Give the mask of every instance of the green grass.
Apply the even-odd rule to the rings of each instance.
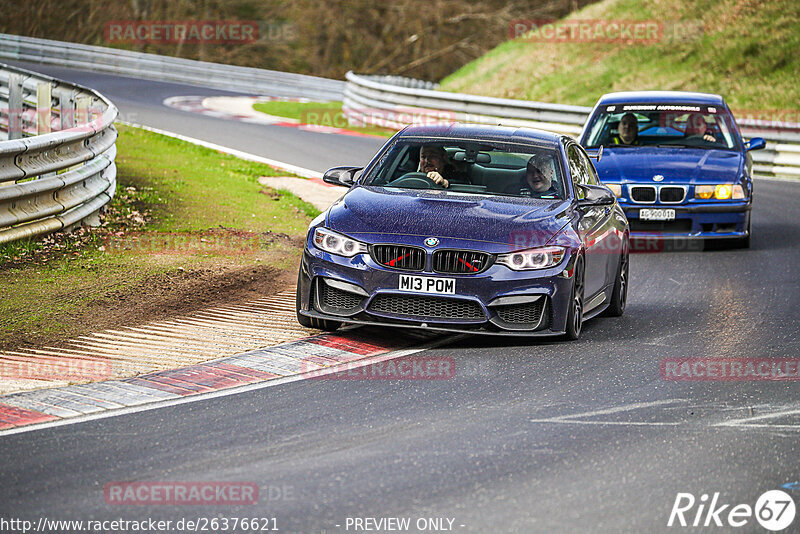
[[[212,150],[133,127],[119,126],[116,161],[118,188],[102,228],[0,245],[0,348],[78,335],[104,325],[101,314],[124,315],[121,310],[147,297],[159,304],[157,295],[163,293],[167,299],[184,278],[217,277],[209,289],[212,297],[220,292],[218,282],[230,272],[262,266],[284,271],[296,269],[302,237],[311,218],[320,211],[288,192],[268,189],[256,182],[260,176],[287,175],[262,164],[244,161]],[[160,239],[179,240],[176,246],[162,247]],[[189,247],[179,244],[188,240],[193,244]]]
[[[442,81],[441,90],[566,104],[593,105],[601,94],[612,91],[653,89],[699,91],[722,94],[734,110],[800,110],[800,53],[800,4],[794,0],[780,0],[773,2],[749,2],[742,0],[604,0],[570,15],[569,19],[655,20],[664,24],[664,36],[658,43],[644,45],[617,43],[537,43],[518,40],[505,42],[482,57],[466,65]],[[677,37],[680,28],[701,28],[694,36]]]
[[[158,231],[192,231],[215,227],[219,225],[254,232],[270,231],[298,235],[306,228],[308,218],[320,213],[313,206],[286,192],[279,192],[277,198],[259,193],[265,188],[256,181],[261,176],[284,176],[289,174],[259,163],[250,162],[176,139],[134,128],[121,126],[118,147],[117,163],[121,182],[141,188],[148,188],[158,192],[150,200],[157,220],[151,229]]]
[[[395,134],[397,130],[373,126],[359,126],[350,124],[347,118],[342,111],[342,101],[321,102],[267,101],[254,104],[254,110],[270,115],[298,120],[302,123],[341,128],[369,135],[384,137],[390,137]]]

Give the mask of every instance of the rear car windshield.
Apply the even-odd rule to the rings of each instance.
[[[630,104],[628,105],[610,105],[599,108],[593,116],[588,127],[584,145],[587,148],[612,147],[659,146],[666,145],[676,147],[700,149],[720,149],[739,150],[740,146],[731,115],[725,109],[708,105],[674,104]],[[632,125],[636,133],[625,135],[620,131],[622,121]]]
[[[438,139],[434,142],[400,139],[391,145],[377,164],[361,182],[365,185],[411,189],[435,189],[426,178],[430,168],[422,169],[419,152],[425,147],[425,153],[435,152],[442,156],[439,172],[449,183],[447,190],[467,194],[475,194],[538,198],[555,200],[564,199],[564,174],[559,151],[555,148],[512,144],[487,143],[483,141],[472,142],[461,140],[445,141]]]

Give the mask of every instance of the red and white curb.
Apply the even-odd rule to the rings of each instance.
[[[295,128],[306,131],[318,133],[346,135],[350,136],[384,138],[381,136],[368,134],[347,129],[328,126],[302,123],[293,119],[273,116],[253,110],[253,104],[264,101],[275,100],[285,101],[308,102],[308,99],[300,99],[261,97],[224,97],[232,103],[235,99],[238,103],[233,104],[221,105],[214,101],[215,97],[195,96],[173,96],[162,101],[163,105],[179,110],[227,120],[231,120],[255,124]],[[222,100],[221,96],[216,100]]]
[[[12,434],[35,429],[136,411],[149,407],[154,408],[224,394],[229,394],[277,383],[334,372],[343,364],[359,361],[365,364],[421,351],[444,342],[447,337],[422,331],[404,332],[403,336],[385,340],[377,339],[361,328],[334,334],[324,334],[310,337],[178,369],[154,372],[130,378],[19,393],[0,397],[0,435]]]

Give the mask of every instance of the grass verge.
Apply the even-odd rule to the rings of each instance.
[[[122,324],[134,324],[188,312],[217,303],[259,296],[293,281],[305,231],[310,219],[320,211],[287,192],[268,189],[256,182],[260,176],[287,175],[266,165],[249,162],[185,142],[132,127],[119,126],[117,191],[100,228],[0,245],[0,349],[42,344]]]
[[[302,123],[330,127],[341,128],[364,134],[388,138],[395,134],[397,130],[373,126],[362,126],[352,125],[343,112],[341,101],[323,102],[301,102],[276,100],[256,103],[253,107],[256,111],[275,116],[293,119]]]
[[[800,4],[795,0],[779,0],[772,2],[755,2],[736,0],[604,0],[579,10],[566,18],[611,21],[649,20],[661,23],[661,38],[651,44],[638,44],[634,42],[530,42],[522,40],[507,41],[480,58],[466,65],[442,81],[441,90],[577,105],[593,105],[601,94],[615,91],[652,89],[698,91],[722,94],[737,115],[787,120],[786,111],[800,110],[800,86],[797,82],[800,65]],[[788,114],[797,121],[797,112]]]

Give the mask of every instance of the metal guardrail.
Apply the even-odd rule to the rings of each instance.
[[[113,123],[118,114],[117,108],[103,96],[89,89],[22,69],[0,64],[0,244],[70,228],[80,224],[98,224],[98,212],[113,198],[116,186],[116,168],[114,163],[117,133]]]
[[[355,123],[397,128],[413,123],[417,124],[447,121],[455,121],[513,126],[527,126],[574,136],[579,134],[591,111],[589,107],[562,105],[437,91],[434,84],[413,79],[388,76],[359,75],[349,71],[344,95],[343,112]],[[800,125],[777,126],[750,119],[740,119],[738,122],[745,137],[764,137],[768,142],[767,149],[753,152],[754,172],[764,175],[800,177]]]
[[[47,64],[111,73],[117,75],[171,82],[184,83],[237,92],[275,96],[304,97],[316,100],[341,100],[345,85],[343,81],[305,75],[191,60],[105,47],[48,40],[0,33],[0,58]]]

